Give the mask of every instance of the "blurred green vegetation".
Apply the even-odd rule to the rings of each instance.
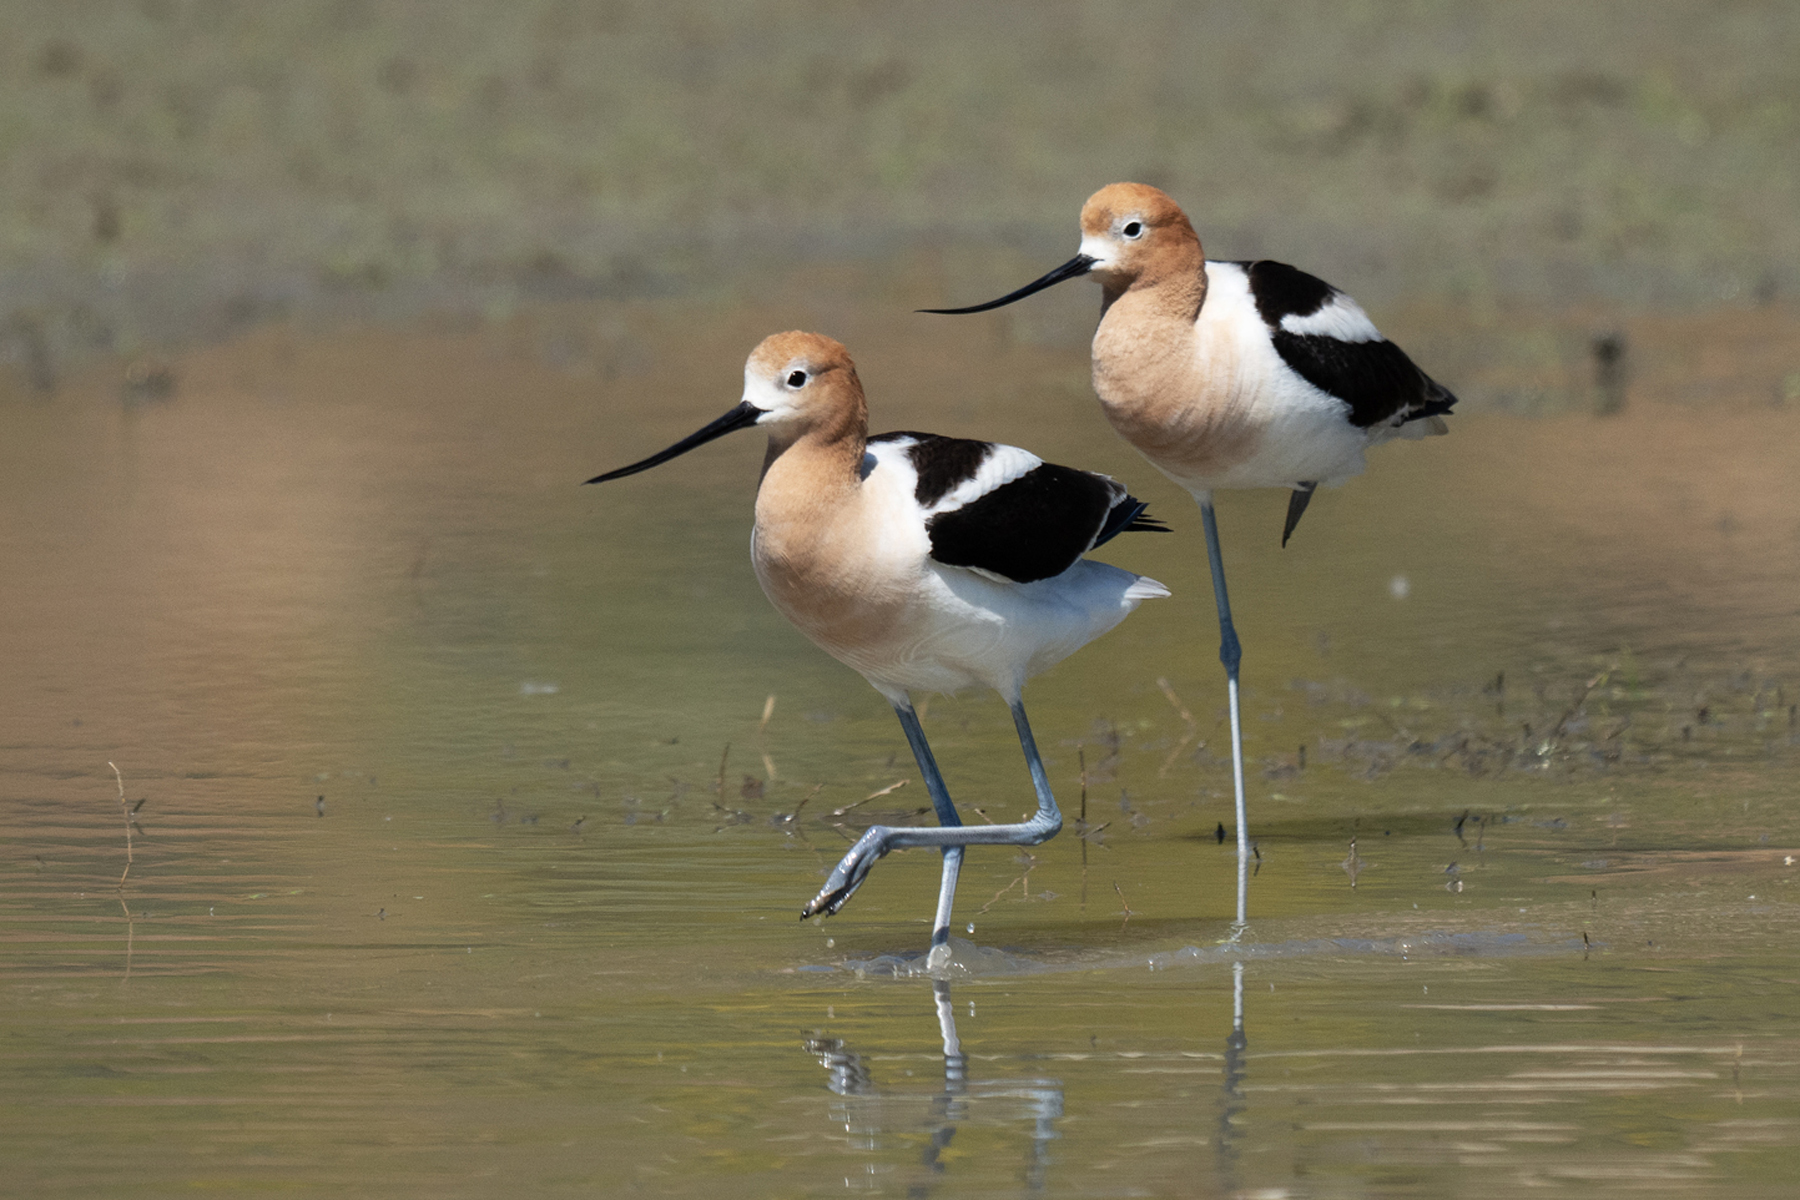
[[[938,256],[974,296],[1073,249],[1076,207],[1094,187],[1121,177],[1161,184],[1187,205],[1213,255],[1289,258],[1355,291],[1366,304],[1609,305],[1638,310],[1773,301],[1800,293],[1800,7],[1778,0],[1554,3],[1547,0],[1376,0],[1279,4],[1046,0],[1042,3],[560,0],[440,4],[390,0],[2,0],[0,55],[0,353],[42,384],[70,357],[210,340],[276,315],[403,315],[448,308],[490,315],[536,299],[746,294],[794,264]]]

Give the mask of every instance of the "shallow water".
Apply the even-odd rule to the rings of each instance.
[[[1317,499],[1288,550],[1279,551],[1280,495],[1224,496],[1219,507],[1243,637],[1256,868],[1247,938],[1226,945],[1234,879],[1222,690],[1197,513],[1104,432],[1076,353],[992,340],[992,324],[879,335],[876,314],[841,313],[881,426],[997,436],[1125,478],[1177,532],[1116,542],[1104,556],[1175,589],[1026,691],[1069,828],[1029,855],[977,849],[963,870],[955,964],[936,984],[920,972],[936,859],[891,855],[838,919],[793,919],[855,831],[924,805],[898,726],[870,688],[787,629],[759,594],[744,551],[760,445],[748,433],[606,490],[574,483],[660,447],[736,402],[740,359],[759,334],[808,314],[687,314],[618,338],[630,352],[594,367],[556,366],[522,326],[327,335],[278,328],[170,363],[174,395],[157,399],[99,370],[50,404],[9,399],[0,449],[0,896],[0,992],[6,1011],[0,1166],[19,1195],[282,1191],[408,1194],[1501,1195],[1548,1189],[1778,1196],[1800,1168],[1800,904],[1796,904],[1800,574],[1800,413],[1756,397],[1529,419],[1471,405],[1451,437],[1380,450],[1367,477]],[[976,695],[929,701],[924,724],[964,809],[1004,820],[1031,797],[1003,705]]]

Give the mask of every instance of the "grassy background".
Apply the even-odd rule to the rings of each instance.
[[[936,287],[970,300],[1025,279],[1073,252],[1077,205],[1095,186],[1123,177],[1158,183],[1185,202],[1213,255],[1285,257],[1353,290],[1365,303],[1642,311],[1776,304],[1800,292],[1800,8],[1780,0],[1224,2],[1044,3],[566,0],[448,3],[402,0],[2,0],[0,52],[0,355],[40,391],[71,360],[214,340],[272,317],[319,314],[355,320],[447,309],[503,316],[525,301],[691,295],[732,301],[808,264],[932,261]]]

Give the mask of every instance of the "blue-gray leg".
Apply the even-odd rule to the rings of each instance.
[[[941,827],[961,827],[962,822],[947,789],[913,706],[894,704],[895,710],[925,782]],[[947,944],[955,893],[964,851],[959,845],[944,848],[939,897],[930,944],[932,948]]]
[[[1210,497],[1200,501],[1221,636],[1220,659],[1227,673],[1238,856],[1237,905],[1234,937],[1242,933],[1247,921],[1247,896],[1249,845],[1247,829],[1239,691],[1239,671],[1241,660],[1241,646],[1231,617],[1215,513]]]
[[[835,914],[863,882],[874,862],[893,849],[936,847],[944,852],[944,866],[932,946],[947,944],[951,907],[964,847],[971,845],[1036,845],[1055,835],[1061,829],[1061,818],[1021,703],[1011,698],[1009,704],[1038,800],[1038,811],[1025,822],[1008,825],[963,826],[960,822],[911,705],[894,704],[941,819],[939,828],[900,828],[875,825],[863,834],[834,869],[820,893],[802,909],[802,917]]]
[[[924,780],[941,826],[954,827],[962,823],[928,743],[916,712],[911,705],[895,703],[894,708]]]

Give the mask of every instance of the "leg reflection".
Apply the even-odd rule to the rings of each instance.
[[[943,1050],[943,1086],[925,1095],[900,1082],[888,1087],[874,1082],[866,1059],[837,1038],[811,1038],[805,1046],[828,1072],[827,1087],[840,1100],[832,1105],[830,1119],[848,1132],[852,1148],[872,1155],[871,1169],[879,1169],[882,1150],[915,1140],[922,1132],[926,1139],[918,1160],[926,1176],[907,1190],[910,1195],[927,1195],[951,1167],[942,1157],[963,1123],[971,1121],[990,1126],[1029,1123],[1024,1179],[1028,1195],[1044,1192],[1050,1163],[1049,1144],[1058,1137],[1056,1122],[1064,1115],[1061,1081],[1038,1078],[971,1081],[957,1029],[950,985],[942,980],[933,982],[933,998]],[[983,1174],[985,1165],[968,1169],[967,1174]]]
[[[935,1005],[943,1044],[944,1064],[944,1086],[941,1095],[934,1097],[932,1106],[938,1123],[922,1156],[922,1164],[935,1173],[941,1173],[945,1168],[939,1157],[955,1135],[959,1123],[966,1115],[966,1096],[967,1086],[966,1057],[962,1054],[956,1028],[949,984],[945,981],[934,981],[933,986]]]
[[[1239,1139],[1243,1135],[1236,1122],[1247,1106],[1242,1086],[1246,1071],[1245,1064],[1247,1041],[1244,1029],[1244,969],[1242,960],[1233,962],[1234,1013],[1232,1030],[1227,1039],[1223,1059],[1222,1083],[1217,1140],[1217,1168],[1221,1192],[1234,1193],[1239,1189],[1238,1176]]]

